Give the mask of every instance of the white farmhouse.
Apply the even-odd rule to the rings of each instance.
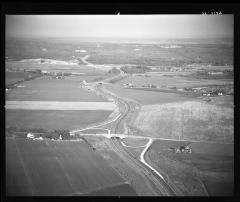
[[[34,139],[34,137],[35,137],[33,133],[28,133],[27,136],[28,139]]]

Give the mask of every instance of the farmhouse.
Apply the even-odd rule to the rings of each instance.
[[[178,153],[191,153],[191,148],[188,146],[182,146],[180,147],[175,149],[175,152]]]
[[[33,133],[28,133],[27,136],[28,139],[34,139],[35,137]]]

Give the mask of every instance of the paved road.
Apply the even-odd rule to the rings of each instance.
[[[103,84],[101,85],[94,83],[94,89],[98,92],[104,96],[113,98],[119,108],[120,114],[112,120],[101,124],[95,125],[94,127],[86,128],[87,129],[95,128],[100,126],[104,126],[111,130],[111,134],[106,134],[110,139],[112,147],[115,151],[127,164],[131,164],[131,166],[135,168],[141,174],[145,180],[146,185],[151,189],[154,195],[168,196],[172,196],[176,195],[174,190],[165,181],[162,175],[148,164],[144,159],[144,155],[151,145],[154,140],[150,138],[148,143],[141,156],[141,160],[136,159],[125,149],[120,140],[115,138],[110,135],[120,133],[120,128],[121,124],[125,119],[128,115],[130,111],[134,111],[136,107],[131,104],[125,100],[103,88]],[[75,132],[79,132],[85,129],[73,131]],[[146,138],[145,136],[140,138]]]

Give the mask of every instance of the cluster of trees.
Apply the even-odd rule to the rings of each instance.
[[[22,128],[14,126],[11,126],[6,128],[6,134],[13,134],[19,137],[27,137],[25,136],[29,133],[34,133],[34,134],[36,138],[40,137],[48,139],[52,139],[56,140],[60,138],[60,134],[63,140],[73,139],[72,138],[70,135],[70,131],[65,129],[60,129],[49,131],[45,130],[47,129],[39,128]]]
[[[61,129],[56,129],[58,130],[50,131],[49,131],[43,134],[42,137],[48,139],[52,139],[56,140],[60,138],[61,135],[62,140],[67,140],[71,139],[70,132],[69,130]]]

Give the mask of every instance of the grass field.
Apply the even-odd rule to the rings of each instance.
[[[6,86],[17,82],[20,81],[25,80],[23,79],[29,78],[29,76],[33,77],[38,76],[38,74],[26,72],[11,72],[7,71],[5,74],[5,82]]]
[[[85,194],[106,187],[113,187],[117,185],[124,184],[124,180],[109,166],[103,158],[91,150],[90,147],[83,142],[46,141],[34,141],[22,139],[6,139],[6,187],[7,195],[13,196],[17,195],[34,196],[59,196],[68,195]],[[120,195],[131,195],[136,195],[134,191],[129,187],[121,186],[116,189],[122,194]],[[103,194],[108,195],[112,195],[114,191],[103,190]],[[95,193],[95,195],[101,195],[102,191]]]
[[[42,78],[29,81],[26,81],[21,84],[25,86],[24,88],[16,88],[11,90],[6,93],[6,100],[11,101],[67,101],[90,102],[102,102],[107,100],[97,95],[92,92],[82,88],[79,83],[82,81],[81,77],[74,77],[77,79],[67,79],[67,76],[66,79],[54,79],[50,80],[47,78]]]
[[[144,132],[145,136],[149,136],[174,139],[205,140],[218,141],[229,142],[233,142],[234,138],[234,123],[233,108],[223,107],[213,105],[202,102],[190,101],[183,102],[169,103],[161,105],[149,105],[143,106],[137,118],[133,124],[134,127]]]
[[[127,98],[132,99],[144,105],[156,104],[160,104],[172,102],[181,101],[191,100],[195,100],[196,99],[172,93],[156,92],[140,90],[126,89],[119,86],[109,85],[105,87],[114,93],[118,94],[120,96]]]
[[[157,140],[152,145],[147,154],[147,158],[150,163],[161,172],[169,177],[181,191],[187,195],[202,195],[205,189],[210,196],[229,196],[233,195],[234,175],[234,149],[233,144],[205,143],[198,143],[184,142],[161,140]],[[190,146],[192,153],[176,153],[169,148],[178,148],[186,145]]]
[[[79,111],[55,110],[49,110],[51,111],[43,110],[12,110],[8,109],[10,110],[6,110],[6,126],[16,126],[24,128],[34,128],[57,129],[73,129],[71,130],[77,129],[88,126],[89,124],[93,124],[97,122],[102,122],[107,119],[111,112],[109,111],[85,111],[83,110]]]

